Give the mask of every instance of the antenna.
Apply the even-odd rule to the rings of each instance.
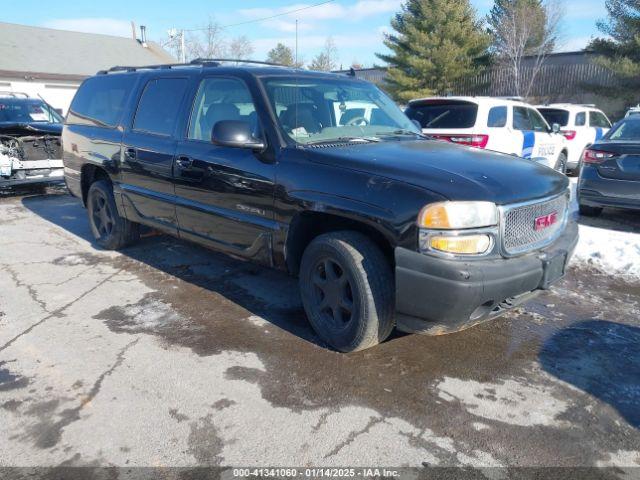
[[[298,20],[296,17],[295,24],[295,67],[298,68]]]

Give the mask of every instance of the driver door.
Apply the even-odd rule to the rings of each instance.
[[[176,209],[180,236],[226,252],[268,263],[270,234],[278,227],[274,219],[273,205],[275,164],[263,161],[260,153],[248,149],[218,146],[211,143],[211,131],[217,122],[227,120],[244,121],[251,124],[257,137],[261,136],[254,100],[246,83],[238,77],[213,76],[202,78],[193,103],[189,128],[185,138],[178,142],[174,166]]]

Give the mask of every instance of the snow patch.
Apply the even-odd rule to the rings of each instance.
[[[580,238],[572,262],[586,266],[593,267],[607,274],[612,274],[640,278],[640,234],[632,231],[623,231],[610,228],[603,228],[587,225],[579,225]],[[576,194],[577,184],[577,178],[571,178],[571,196],[570,215],[578,216],[578,206]]]

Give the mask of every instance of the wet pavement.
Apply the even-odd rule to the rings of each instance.
[[[610,478],[632,478],[640,465],[640,282],[621,281],[593,270],[571,268],[566,278],[554,288],[506,316],[459,333],[435,337],[394,334],[385,344],[347,356],[329,350],[310,329],[300,304],[296,280],[280,273],[235,260],[165,236],[149,235],[137,245],[120,252],[104,252],[92,245],[85,212],[78,201],[61,193],[0,199],[0,432],[0,465],[109,465],[124,466],[264,465],[509,466],[615,466]]]

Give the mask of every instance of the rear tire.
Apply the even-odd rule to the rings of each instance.
[[[119,216],[116,206],[112,186],[108,180],[99,180],[91,184],[87,196],[87,208],[90,226],[94,237],[97,244],[101,247],[108,250],[116,250],[132,244],[139,239],[139,225]]]
[[[361,233],[350,231],[342,231],[320,235],[311,242],[303,254],[300,270],[299,282],[303,304],[311,325],[320,337],[339,352],[351,352],[369,348],[385,340],[394,329],[394,300],[395,292],[393,275],[390,263],[375,243]]]
[[[583,205],[579,205],[579,212],[581,215],[594,217],[595,216],[599,216],[602,212],[603,208],[601,207],[594,207]]]

